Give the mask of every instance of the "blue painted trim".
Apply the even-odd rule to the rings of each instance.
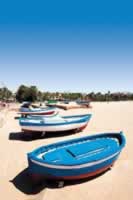
[[[27,111],[21,111],[22,108],[20,108],[20,112],[23,113],[29,113],[27,112],[31,113],[43,111],[49,111],[54,110],[54,108],[48,107],[46,108],[38,108],[34,110],[34,107],[33,110],[31,110],[28,108],[27,107]]]
[[[19,124],[22,126],[54,126],[58,125],[57,126],[61,125],[65,125],[74,124],[83,123],[89,121],[92,115],[90,114],[86,115],[82,115],[81,114],[81,119],[75,120],[77,119],[74,120],[76,121],[66,122],[52,123],[45,123],[42,119],[42,122],[39,118],[39,123],[37,124],[38,123],[33,123],[29,121],[28,122],[28,118],[24,119],[26,118],[20,118],[19,120]],[[74,116],[70,117],[72,116],[68,117],[62,117],[64,118],[68,118],[66,119],[70,118],[74,118],[74,117]],[[76,115],[75,118],[78,118],[77,117]],[[80,115],[78,115],[79,118],[80,116]],[[25,121],[27,122],[24,122]]]

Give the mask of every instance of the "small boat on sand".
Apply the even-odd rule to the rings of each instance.
[[[37,118],[39,117],[24,118],[20,118],[20,120],[19,122],[22,129],[22,131],[27,132],[44,132],[42,133],[49,132],[58,132],[67,131],[76,130],[80,131],[84,129],[87,125],[91,117],[91,114],[86,114],[88,115],[83,115],[65,116],[61,117],[63,116],[56,115],[53,117],[43,117]]]
[[[34,110],[29,109],[28,111],[22,111],[17,114],[20,114],[23,116],[34,115],[51,115],[55,113],[55,109],[47,108],[49,109],[32,109]]]
[[[47,145],[39,148],[28,154],[29,172],[33,178],[40,177],[44,177],[48,179],[65,180],[83,179],[84,178],[95,176],[103,172],[112,167],[114,163],[118,158],[120,154],[126,143],[125,138],[122,132],[118,133],[108,133],[93,135],[76,139],[60,142],[53,144]]]
[[[26,117],[29,115],[51,115],[55,113],[57,111],[53,108],[48,108],[50,107],[42,108],[40,107],[32,104],[29,102],[24,102],[26,103],[22,103],[24,104],[20,107],[19,112],[18,114],[22,114],[20,115]]]
[[[52,108],[39,108],[27,107],[29,108],[25,107],[22,106],[20,109],[20,110],[18,114],[20,114],[22,116],[27,117],[29,115],[52,115],[56,113],[57,112],[56,109]]]

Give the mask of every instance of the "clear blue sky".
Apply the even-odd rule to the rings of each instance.
[[[15,90],[20,84],[37,85],[41,90],[58,91],[74,91],[85,92],[98,91],[105,92],[109,90],[112,91],[129,91],[133,92],[133,10],[132,12],[133,5],[132,1],[116,1],[82,0],[78,1],[74,0],[46,0],[38,0],[9,1],[5,0],[0,3],[0,87],[2,82],[11,89]]]

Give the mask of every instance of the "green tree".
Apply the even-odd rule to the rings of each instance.
[[[27,101],[34,102],[38,100],[38,90],[36,86],[32,86],[28,88]]]
[[[18,89],[16,93],[16,100],[20,102],[26,101],[27,96],[28,92],[28,87],[24,85],[21,85]]]
[[[17,102],[18,100],[19,102],[28,101],[33,102],[37,100],[38,94],[38,90],[36,86],[26,87],[28,86],[22,85],[18,88],[16,95]]]
[[[6,87],[2,87],[4,88],[0,88],[0,99],[3,100],[7,100],[12,97],[13,93]]]

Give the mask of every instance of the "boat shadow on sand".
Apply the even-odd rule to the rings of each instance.
[[[22,117],[18,116],[15,116],[14,119],[16,120],[18,120]]]
[[[28,142],[29,141],[44,139],[56,137],[60,137],[67,136],[78,133],[79,132],[71,131],[64,131],[62,132],[54,132],[56,133],[49,132],[44,134],[46,135],[42,135],[42,133],[35,132],[35,133],[14,132],[9,133],[9,140],[16,140]]]
[[[17,189],[25,194],[30,195],[34,195],[39,193],[47,188],[52,189],[60,189],[58,185],[59,185],[59,180],[58,182],[53,180],[46,180],[44,179],[38,182],[33,182],[33,181],[29,175],[28,172],[28,168],[26,168],[26,169],[19,173],[14,179],[10,181]],[[68,186],[81,184],[89,181],[89,182],[94,180],[95,179],[100,177],[108,171],[109,171],[109,169],[104,172],[98,175],[81,180],[74,180],[68,181],[68,180],[64,182],[64,186],[62,187],[68,187]]]

